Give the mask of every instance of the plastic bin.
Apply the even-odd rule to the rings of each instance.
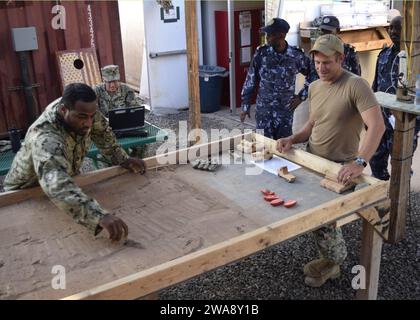
[[[228,73],[225,68],[218,66],[211,66],[203,65],[199,67],[200,103],[201,107],[200,109],[202,113],[211,113],[220,110],[221,90],[222,92],[223,77],[226,77]]]

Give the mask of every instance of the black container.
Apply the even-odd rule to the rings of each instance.
[[[12,130],[9,130],[9,138],[11,143],[12,151],[16,154],[19,150],[21,146],[20,137],[21,130],[14,129],[10,129]]]
[[[220,103],[222,91],[223,83],[223,78],[227,76],[227,73],[225,68],[218,66],[212,66],[200,65],[199,68],[199,73],[200,97],[201,113],[211,113],[220,110]]]

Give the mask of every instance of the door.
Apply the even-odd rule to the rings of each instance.
[[[187,66],[186,41],[184,0],[172,0],[173,8],[167,12],[154,0],[143,0],[145,30],[147,66],[149,90],[150,104],[153,111],[159,113],[174,113],[181,109],[188,108],[188,89]]]

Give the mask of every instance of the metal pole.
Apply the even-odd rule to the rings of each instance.
[[[36,102],[33,95],[33,86],[30,81],[29,70],[29,59],[27,50],[18,52],[21,74],[21,78],[24,94],[26,104],[26,108],[28,116],[29,125],[35,121],[37,117]]]
[[[234,19],[233,0],[227,0],[228,10],[228,26],[229,48],[229,73],[230,95],[230,106],[231,112],[234,116],[236,113],[236,94],[235,71],[235,63],[234,28]]]

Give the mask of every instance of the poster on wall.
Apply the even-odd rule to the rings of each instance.
[[[249,46],[247,47],[242,47],[240,53],[240,64],[249,64],[251,61],[251,47]]]
[[[244,29],[250,29],[252,26],[251,12],[249,11],[244,11],[239,13],[239,27],[241,30]]]

